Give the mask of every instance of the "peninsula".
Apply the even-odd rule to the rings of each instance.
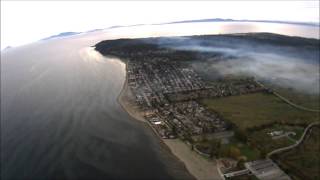
[[[319,106],[315,103],[311,112],[306,111],[311,108],[300,109],[304,104],[297,105],[286,99],[291,92],[278,87],[272,82],[264,79],[263,83],[254,76],[246,74],[222,73],[217,70],[202,72],[203,66],[199,69],[199,64],[208,64],[208,59],[214,59],[213,66],[222,61],[231,61],[238,58],[231,53],[227,55],[222,51],[212,50],[212,46],[202,39],[210,39],[212,36],[197,36],[193,37],[156,38],[136,39],[125,39],[102,41],[96,45],[95,49],[104,55],[117,56],[126,64],[126,79],[118,99],[119,103],[130,115],[136,119],[149,124],[155,133],[186,166],[189,172],[198,179],[250,178],[254,176],[260,179],[274,178],[279,179],[291,179],[290,176],[300,176],[291,174],[289,176],[275,163],[269,157],[265,159],[268,152],[293,144],[302,136],[302,132],[310,123],[319,121]],[[302,48],[308,51],[316,52],[319,45],[319,40],[260,33],[248,34],[219,35],[213,36],[217,40],[227,40],[230,44],[244,39],[253,44],[263,44],[295,48]],[[186,38],[199,46],[187,48],[189,44],[183,44]],[[312,94],[301,95],[310,98],[316,102],[320,96]],[[264,110],[263,117],[261,117],[259,104],[267,103]],[[280,115],[281,120],[277,120],[278,108],[285,110]],[[282,96],[275,92],[277,88],[286,93]],[[308,55],[310,62],[314,63],[312,55]],[[262,174],[265,170],[271,173],[267,176]],[[264,144],[271,139],[269,145]],[[258,166],[265,168],[257,170]],[[248,112],[247,108],[252,111]]]

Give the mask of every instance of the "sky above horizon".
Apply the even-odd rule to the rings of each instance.
[[[45,37],[69,31],[78,32],[110,27],[110,26],[121,25],[145,24],[171,22],[173,21],[215,18],[247,19],[250,20],[274,20],[285,21],[308,22],[314,22],[319,23],[319,1],[226,1],[1,1],[1,49],[10,46],[17,46],[36,41]]]

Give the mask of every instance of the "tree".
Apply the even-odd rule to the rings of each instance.
[[[220,151],[221,144],[220,140],[215,139],[211,139],[213,140],[210,140],[210,155],[211,157],[216,156],[218,156]]]
[[[245,168],[244,163],[245,161],[242,157],[237,163],[237,167],[240,169],[244,169]]]
[[[203,142],[207,142],[208,141],[207,134],[206,133],[202,133],[201,136],[201,141]]]
[[[240,150],[239,149],[239,148],[232,146],[231,148],[230,146],[229,152],[229,156],[233,158],[233,159],[237,159],[241,154]]]
[[[265,149],[261,149],[260,152],[260,156],[261,158],[265,158],[267,155],[267,153]]]
[[[172,126],[172,130],[171,128],[173,135],[177,135],[177,130],[176,126]]]
[[[247,132],[244,130],[236,129],[235,132],[235,137],[236,137],[240,140],[244,142],[247,142]]]
[[[229,157],[230,152],[229,154],[229,148],[225,146],[221,146],[223,147],[220,147],[219,152],[219,156],[222,157]]]

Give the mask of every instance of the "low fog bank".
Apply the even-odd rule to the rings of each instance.
[[[319,83],[320,79],[319,66],[319,40],[274,35],[268,35],[256,36],[256,37],[240,35],[203,36],[162,38],[154,39],[152,42],[164,47],[179,50],[195,51],[200,59],[192,62],[192,66],[199,72],[200,72],[210,79],[216,78],[222,75],[230,75],[253,76],[258,80],[263,81],[267,81],[273,84],[287,88],[292,88],[295,90],[311,94],[319,94]]]
[[[213,79],[212,75],[216,74],[215,77],[219,77],[219,75],[225,75],[254,76],[258,80],[263,81],[267,81],[275,85],[287,88],[292,88],[298,91],[307,93],[312,94],[319,94],[319,67],[309,63],[305,63],[299,59],[289,58],[272,54],[252,53],[248,53],[247,56],[242,56],[237,59],[233,59],[217,61],[207,61],[203,63],[196,62],[191,65],[198,71],[200,71],[209,76]]]

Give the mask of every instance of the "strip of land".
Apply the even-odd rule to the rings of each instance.
[[[201,180],[218,180],[222,179],[219,174],[217,169],[217,165],[215,160],[207,160],[200,156],[200,155],[193,151],[191,151],[190,147],[180,140],[178,139],[164,139],[165,144],[169,147],[173,154],[177,157],[183,162],[190,173],[198,179]]]
[[[140,110],[139,112],[138,106],[136,106],[132,103],[135,101],[131,91],[130,90],[128,84],[127,75],[122,89],[118,97],[118,101],[119,103],[126,112],[135,119],[144,122],[146,122],[145,117],[144,119],[143,114]]]
[[[179,139],[162,139],[156,130],[154,130],[152,126],[150,126],[159,137],[170,150],[178,159],[184,163],[188,171],[195,177],[200,180],[220,180],[221,178],[217,170],[216,162],[213,160],[207,160],[191,150],[191,148]],[[134,98],[132,93],[129,88],[127,78],[126,79],[123,88],[119,95],[118,100],[119,103],[128,114],[135,119],[149,124],[145,118],[143,117],[143,113],[139,110],[137,106],[134,105]]]

